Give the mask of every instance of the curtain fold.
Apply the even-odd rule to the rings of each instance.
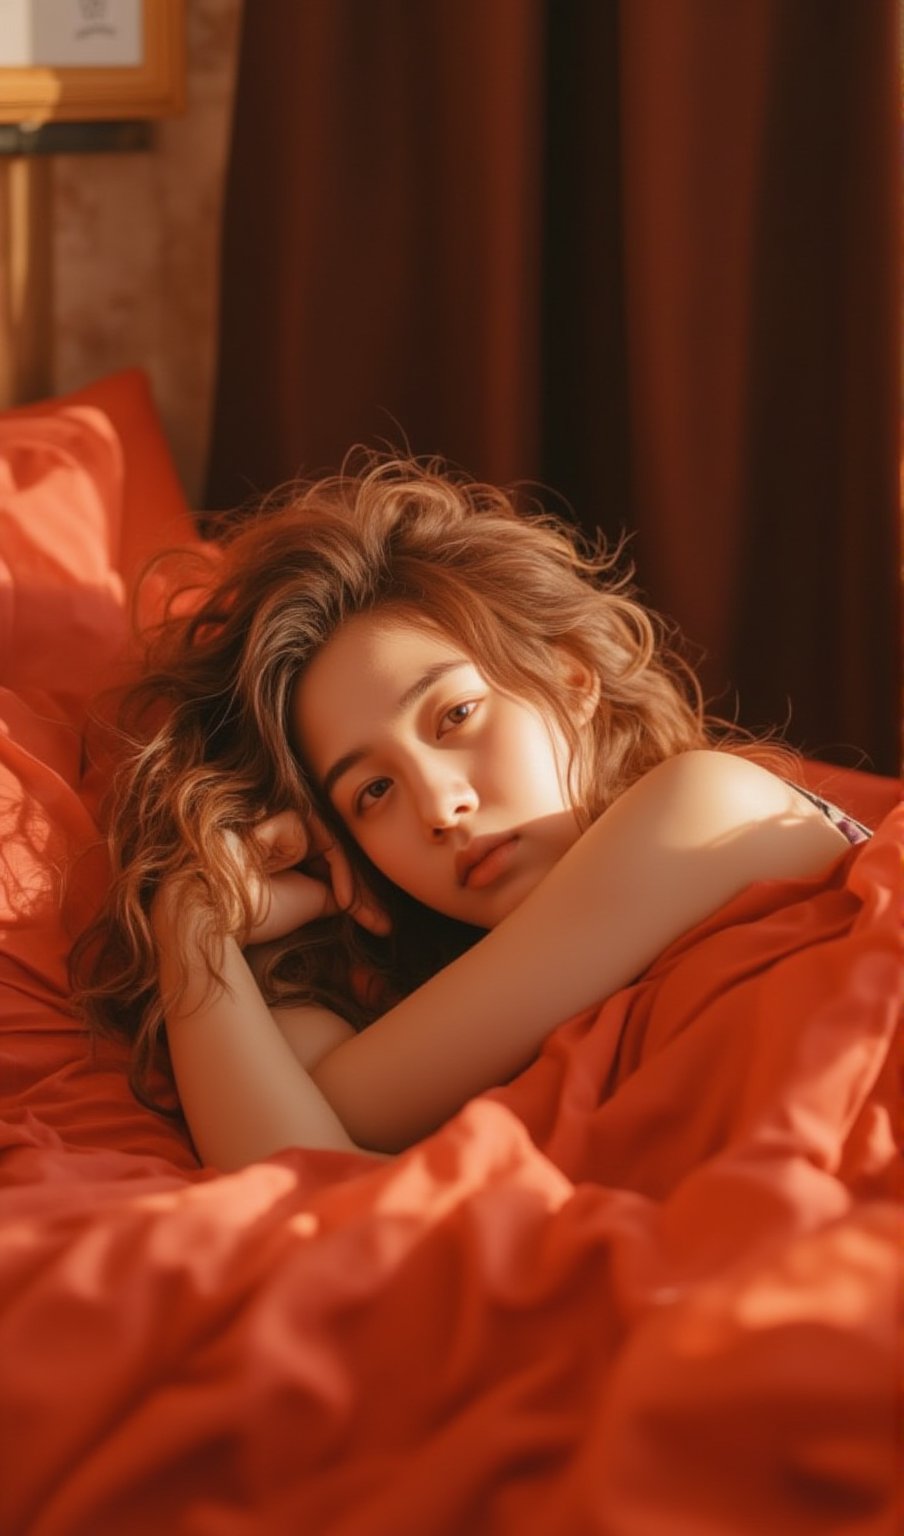
[[[788,738],[813,754],[898,772],[901,667],[898,484],[900,377],[899,69],[896,0],[669,0],[313,0],[272,0],[245,10],[224,232],[220,354],[207,505],[226,508],[295,475],[335,468],[355,441],[440,454],[487,480],[541,482],[548,505],[612,539],[627,528],[640,587],[685,633],[715,708],[755,729],[787,721]]]
[[[245,7],[223,241],[223,308],[208,504],[222,508],[296,474],[336,467],[353,442],[407,444],[417,453],[436,453],[505,481],[536,469],[538,375],[542,21],[541,0],[426,0],[270,0]]]

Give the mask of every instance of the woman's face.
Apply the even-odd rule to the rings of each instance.
[[[568,755],[560,730],[533,704],[504,693],[487,681],[467,654],[438,631],[378,613],[355,616],[344,624],[315,657],[299,681],[293,702],[293,726],[301,753],[360,848],[384,875],[424,905],[469,924],[490,929],[517,906],[579,836],[580,830],[566,787]]]

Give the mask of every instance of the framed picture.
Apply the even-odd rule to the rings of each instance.
[[[182,111],[185,97],[185,29],[184,0],[0,0],[0,122],[35,125],[52,122],[155,118]]]

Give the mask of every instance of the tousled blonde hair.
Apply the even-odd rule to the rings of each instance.
[[[741,733],[707,720],[697,679],[672,646],[667,628],[638,602],[613,553],[591,546],[562,521],[538,510],[518,511],[511,494],[452,473],[436,462],[369,456],[335,476],[292,488],[226,533],[187,613],[173,601],[163,621],[145,635],[141,674],[121,698],[117,720],[117,765],[106,811],[113,876],[103,908],[73,948],[72,967],[77,995],[93,1027],[127,1034],[133,1042],[133,1087],[142,1098],[160,1048],[163,1011],[149,908],[161,880],[203,874],[213,910],[224,922],[247,910],[227,831],[246,835],[264,817],[282,809],[315,810],[330,825],[394,921],[389,939],[372,938],[344,916],[319,922],[276,945],[258,976],[268,1002],[317,1001],[362,1027],[389,1001],[408,992],[478,937],[478,932],[428,911],[385,880],[356,849],[292,747],[290,712],[295,687],[307,664],[346,619],[385,608],[435,625],[473,657],[490,683],[537,703],[558,723],[571,750],[574,802],[587,823],[651,767],[680,752],[714,743],[746,749]],[[599,699],[588,730],[578,731],[562,679],[563,651],[600,680]],[[216,971],[214,941],[206,961]]]

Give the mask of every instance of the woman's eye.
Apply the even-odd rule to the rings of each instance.
[[[366,785],[359,794],[356,803],[356,809],[360,811],[366,809],[385,795],[390,785],[391,781],[385,778],[381,778]]]
[[[465,722],[473,713],[477,706],[475,701],[469,701],[454,706],[445,712],[442,718],[443,723],[448,722],[452,728]],[[444,734],[441,730],[440,734]]]

